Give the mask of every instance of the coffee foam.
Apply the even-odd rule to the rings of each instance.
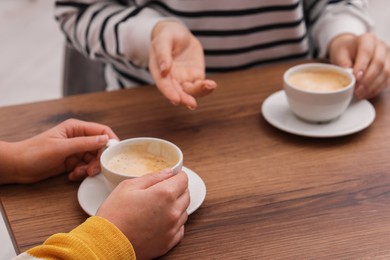
[[[338,90],[343,88],[347,86],[351,81],[347,76],[343,74],[336,71],[325,69],[307,69],[298,71],[289,76],[288,83],[296,88],[309,91],[318,92],[326,92]]]
[[[158,172],[166,168],[173,167],[177,163],[178,159],[172,152],[170,152],[162,146],[151,145],[143,144],[138,145],[134,145],[123,150],[117,153],[110,158],[107,163],[107,167],[112,171],[119,173],[137,177],[150,173],[154,172]]]

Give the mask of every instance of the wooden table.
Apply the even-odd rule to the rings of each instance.
[[[10,141],[17,141],[34,135],[70,117],[99,122],[110,125],[121,139],[139,136],[152,136],[168,139],[183,149],[185,165],[199,174],[207,185],[207,196],[202,206],[188,218],[184,241],[162,258],[167,259],[377,259],[390,258],[390,162],[388,153],[390,149],[390,112],[389,91],[385,91],[380,97],[372,101],[377,111],[375,122],[370,127],[356,134],[335,138],[319,139],[295,136],[276,129],[267,123],[261,115],[261,104],[268,96],[282,87],[282,73],[293,64],[289,63],[235,73],[213,76],[219,85],[218,90],[209,96],[202,98],[196,111],[189,111],[182,107],[173,107],[153,86],[130,90],[82,95],[57,100],[0,108],[0,139]],[[1,198],[19,249],[23,251],[42,242],[53,233],[70,231],[88,217],[79,206],[77,199],[78,183],[68,182],[66,174],[32,185],[9,185],[0,187]]]

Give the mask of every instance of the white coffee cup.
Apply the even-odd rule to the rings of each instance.
[[[287,99],[290,108],[295,115],[304,120],[312,122],[326,122],[338,118],[348,107],[353,97],[355,82],[355,78],[352,73],[351,69],[345,69],[335,65],[320,63],[309,63],[294,66],[287,70],[283,76],[284,89]]]
[[[101,169],[107,187],[112,190],[122,181],[126,179],[135,178],[153,172],[158,172],[169,167],[175,175],[181,171],[183,164],[183,154],[179,147],[169,141],[157,138],[147,137],[140,137],[138,138],[132,138],[120,141],[114,140],[110,140],[107,145],[100,158]]]

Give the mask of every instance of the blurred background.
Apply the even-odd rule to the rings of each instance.
[[[43,100],[53,99],[61,97],[62,75],[62,69],[64,50],[64,41],[56,22],[54,21],[53,14],[54,0],[0,0],[0,106],[10,105],[33,102]],[[370,4],[370,12],[377,26],[377,32],[379,36],[390,44],[390,0],[369,0]]]

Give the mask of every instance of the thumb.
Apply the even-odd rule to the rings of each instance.
[[[152,45],[152,49],[155,55],[154,55],[156,59],[155,63],[156,63],[160,72],[160,73],[163,77],[166,76],[170,69],[172,65],[172,57],[173,53],[172,53],[174,41],[170,34],[159,34],[154,40]]]
[[[161,171],[160,172],[147,174],[143,176],[131,179],[125,180],[127,181],[128,189],[146,189],[173,176],[173,171],[169,168],[168,168]]]
[[[345,68],[351,68],[353,65],[353,60],[351,52],[345,47],[341,47],[343,48],[339,48],[337,52],[334,52],[334,53],[330,58],[331,63],[342,67]]]
[[[64,139],[62,144],[58,147],[58,151],[68,156],[74,154],[86,152],[91,151],[95,151],[100,149],[107,143],[109,139],[108,135],[98,135],[96,136],[86,136]]]

